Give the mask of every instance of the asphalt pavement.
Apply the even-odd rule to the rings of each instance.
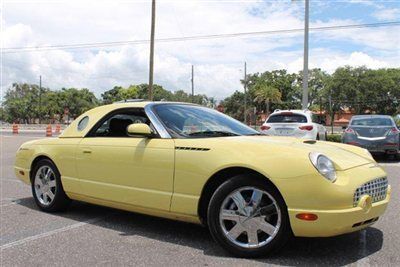
[[[66,266],[89,266],[93,265],[118,266],[126,265],[143,266],[205,266],[228,265],[233,266],[279,265],[302,266],[327,265],[400,266],[400,243],[399,212],[400,204],[399,189],[400,163],[393,160],[377,159],[387,172],[389,181],[392,186],[392,198],[387,211],[377,223],[363,231],[330,238],[294,238],[277,254],[271,257],[259,259],[238,259],[224,252],[212,239],[207,229],[200,226],[111,209],[78,202],[74,202],[66,212],[53,214],[44,213],[38,210],[31,195],[30,187],[18,181],[13,172],[14,155],[19,146],[26,141],[45,136],[41,132],[15,136],[1,132],[0,139],[1,158],[0,203],[0,236],[0,266]]]

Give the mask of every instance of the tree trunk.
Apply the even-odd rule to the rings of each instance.
[[[270,112],[270,102],[268,98],[266,101],[266,115],[268,116]]]

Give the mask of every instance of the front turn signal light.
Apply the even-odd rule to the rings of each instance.
[[[318,219],[318,216],[316,214],[308,213],[300,213],[296,215],[296,219],[297,218],[301,220],[310,221],[314,221]]]

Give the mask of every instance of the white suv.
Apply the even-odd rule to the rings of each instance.
[[[311,111],[307,110],[275,110],[267,119],[261,127],[261,132],[268,135],[285,136],[290,136],[307,139],[318,140],[326,140],[326,128],[319,123],[318,116],[314,115]]]

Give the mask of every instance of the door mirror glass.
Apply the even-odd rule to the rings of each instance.
[[[135,124],[130,124],[127,128],[127,132],[129,136],[143,136],[148,137],[152,136],[152,132],[150,127],[146,124],[142,123],[133,123]]]

